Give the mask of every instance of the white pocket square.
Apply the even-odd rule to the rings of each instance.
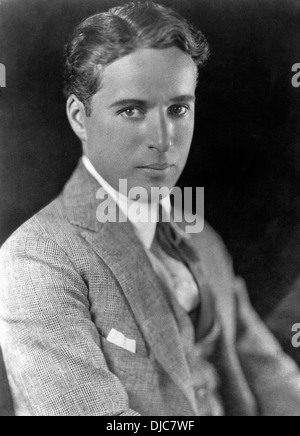
[[[107,337],[107,340],[115,345],[120,347],[130,352],[135,353],[136,353],[136,342],[135,340],[126,338],[122,333],[112,328]]]

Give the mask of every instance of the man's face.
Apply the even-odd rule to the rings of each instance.
[[[194,126],[194,101],[196,82],[196,73],[194,64],[191,58],[176,47],[165,49],[141,49],[114,62],[105,68],[100,90],[93,96],[91,103],[92,115],[86,118],[86,142],[84,149],[95,168],[106,181],[118,191],[119,179],[127,179],[128,189],[138,186],[146,188],[149,196],[151,187],[167,187],[171,189],[176,183],[184,168],[190,148]]]

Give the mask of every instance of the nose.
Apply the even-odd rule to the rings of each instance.
[[[172,145],[172,139],[173,131],[172,133],[173,128],[172,123],[168,116],[161,111],[157,111],[153,116],[152,121],[149,126],[148,147],[156,149],[162,152],[167,152]]]

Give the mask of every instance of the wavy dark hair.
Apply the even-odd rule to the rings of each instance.
[[[191,56],[196,66],[202,66],[209,57],[209,47],[204,35],[185,19],[172,9],[150,1],[142,2],[137,1],[121,6],[112,8],[105,12],[94,15],[86,19],[77,26],[69,42],[66,46],[65,56],[64,85],[64,94],[67,99],[73,93],[84,104],[86,115],[91,116],[91,97],[101,88],[101,72],[103,68],[118,59],[131,53],[140,48],[152,48],[163,49],[175,46]]]

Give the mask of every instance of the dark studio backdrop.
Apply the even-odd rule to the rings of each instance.
[[[188,164],[179,182],[180,186],[205,186],[205,217],[222,236],[233,258],[236,271],[246,279],[252,303],[263,317],[270,312],[289,290],[299,274],[300,256],[299,184],[300,172],[300,90],[292,86],[292,66],[300,60],[300,5],[298,0],[160,0],[161,4],[174,7],[203,31],[210,43],[212,54],[209,63],[201,73],[197,97],[196,128]],[[6,65],[6,88],[1,88],[0,107],[0,244],[19,226],[58,194],[74,168],[80,155],[80,145],[68,125],[62,93],[62,65],[63,47],[75,25],[88,16],[126,1],[102,0],[0,0],[0,62]]]

